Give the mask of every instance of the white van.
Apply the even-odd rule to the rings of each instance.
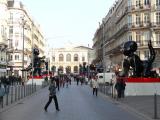
[[[110,72],[106,73],[99,73],[96,75],[98,78],[98,83],[101,83],[99,84],[104,83],[107,85],[108,85],[112,82],[111,81],[115,75],[115,73],[113,72]]]

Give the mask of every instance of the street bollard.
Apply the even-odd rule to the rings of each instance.
[[[157,113],[157,94],[155,92],[154,97],[154,119],[157,119],[158,118]]]
[[[23,86],[24,92],[23,90],[24,94],[24,98],[25,96],[25,87],[26,89],[25,85]]]
[[[9,93],[7,93],[6,98],[6,105],[8,105],[8,101]]]
[[[15,87],[15,101],[17,101],[17,84]]]
[[[11,86],[11,103],[13,103],[13,86]]]
[[[21,100],[23,97],[23,86],[25,85],[21,85]]]

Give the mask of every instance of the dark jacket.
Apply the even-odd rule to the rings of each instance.
[[[51,83],[49,87],[49,91],[50,91],[49,95],[52,96],[56,95],[56,87],[55,82],[53,83]]]

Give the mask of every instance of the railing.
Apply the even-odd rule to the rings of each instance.
[[[32,85],[32,84],[28,85],[18,85],[10,86],[6,86],[5,91],[5,95],[0,97],[0,110],[5,107],[22,99],[26,97],[31,95],[38,90],[45,87],[47,85],[42,84],[42,86],[39,86],[35,84]]]

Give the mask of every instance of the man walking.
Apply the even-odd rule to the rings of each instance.
[[[53,98],[54,100],[55,106],[57,111],[60,111],[58,104],[56,93],[56,84],[54,80],[51,80],[51,83],[49,87],[49,93],[50,91],[49,95],[49,99],[44,108],[44,109],[47,113],[47,109],[50,104]]]

